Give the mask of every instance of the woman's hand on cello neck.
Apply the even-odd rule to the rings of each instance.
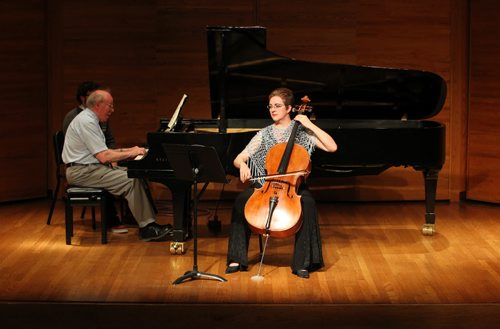
[[[307,116],[300,114],[293,119],[303,124],[302,125],[306,128],[313,132],[317,139],[316,142],[316,147],[317,147],[327,152],[335,152],[337,149],[337,145],[333,138],[326,132],[313,123]]]
[[[306,115],[300,114],[299,114],[295,116],[294,120],[300,123],[306,128],[312,130],[312,127],[315,126]]]

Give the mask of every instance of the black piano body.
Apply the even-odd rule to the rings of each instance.
[[[439,113],[446,99],[446,83],[438,74],[424,71],[302,61],[275,54],[266,48],[266,29],[262,27],[234,27],[216,26],[207,28],[209,70],[212,119],[187,120],[182,118],[175,127],[184,132],[163,132],[169,120],[161,119],[159,131],[148,133],[147,140],[150,150],[148,156],[141,160],[127,165],[130,177],[144,177],[164,183],[172,191],[174,198],[174,241],[183,241],[187,237],[186,230],[189,226],[189,186],[172,178],[168,162],[161,154],[162,144],[175,143],[214,145],[228,174],[237,174],[231,162],[256,132],[231,132],[231,128],[244,129],[259,129],[271,123],[266,106],[269,92],[278,87],[287,87],[293,90],[297,98],[308,95],[312,102],[315,123],[333,136],[339,146],[336,153],[328,153],[318,150],[313,154],[311,176],[316,177],[333,177],[359,175],[376,175],[393,166],[409,166],[424,173],[426,209],[423,233],[430,236],[434,233],[436,192],[438,175],[445,161],[445,128],[443,124],[427,119]],[[214,133],[198,132],[205,129],[215,129]]]
[[[326,63],[298,60],[276,54],[268,50],[266,44],[266,29],[262,27],[237,27],[216,26],[207,28],[212,117],[233,119],[233,124],[228,120],[219,120],[219,130],[223,132],[235,125],[239,126],[246,120],[265,119],[269,113],[264,109],[269,92],[279,86],[287,87],[293,90],[297,98],[308,95],[314,109],[315,123],[333,136],[339,146],[336,153],[328,153],[318,150],[313,154],[311,175],[318,177],[332,177],[362,175],[376,175],[393,166],[408,166],[422,172],[424,176],[426,209],[423,233],[430,235],[434,234],[436,192],[438,175],[445,161],[445,126],[439,122],[427,120],[440,112],[446,99],[446,83],[439,75],[426,71]]]

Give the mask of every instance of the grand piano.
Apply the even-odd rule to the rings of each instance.
[[[312,102],[315,123],[333,136],[339,146],[336,153],[328,153],[318,150],[313,154],[311,177],[333,177],[359,175],[376,175],[393,166],[408,166],[422,172],[425,186],[425,222],[422,229],[423,235],[432,235],[435,230],[435,203],[438,174],[445,161],[445,127],[441,123],[427,119],[435,115],[441,110],[446,98],[446,82],[438,75],[431,72],[404,69],[361,66],[305,61],[278,55],[266,48],[266,28],[257,26],[245,27],[207,26],[209,76],[212,119],[177,119],[174,129],[167,129],[167,124],[173,125],[169,119],[161,119],[159,131],[147,133],[148,154],[143,160],[126,162],[129,177],[141,177],[164,184],[172,191],[174,214],[174,230],[173,245],[181,243],[189,237],[191,186],[189,182],[177,180],[163,151],[164,144],[191,144],[214,145],[227,174],[238,175],[231,162],[258,129],[271,123],[266,107],[269,91],[281,86],[291,88],[297,97],[308,95]]]

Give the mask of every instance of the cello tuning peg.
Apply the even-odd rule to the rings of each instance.
[[[301,98],[302,104],[298,105],[297,105],[291,110],[294,112],[302,113],[307,112],[311,112],[313,107],[307,104],[311,101],[307,95],[305,96]]]
[[[309,97],[306,95],[302,97],[301,100],[303,103],[309,103],[310,101]]]

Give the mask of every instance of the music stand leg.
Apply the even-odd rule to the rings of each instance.
[[[179,284],[183,282],[188,279],[192,279],[193,280],[199,278],[214,279],[222,282],[227,281],[226,279],[220,276],[213,274],[206,273],[197,271],[198,270],[192,270],[194,271],[189,271],[185,274],[174,281],[173,284]]]
[[[218,280],[223,282],[228,280],[220,276],[213,274],[201,272],[198,271],[197,258],[197,222],[197,205],[198,201],[197,184],[197,179],[198,169],[193,167],[194,182],[194,186],[193,211],[193,241],[194,245],[193,252],[194,263],[192,271],[188,271],[183,275],[175,280],[173,283],[174,285],[182,283],[188,279],[192,279],[192,280],[200,278],[213,279]]]

